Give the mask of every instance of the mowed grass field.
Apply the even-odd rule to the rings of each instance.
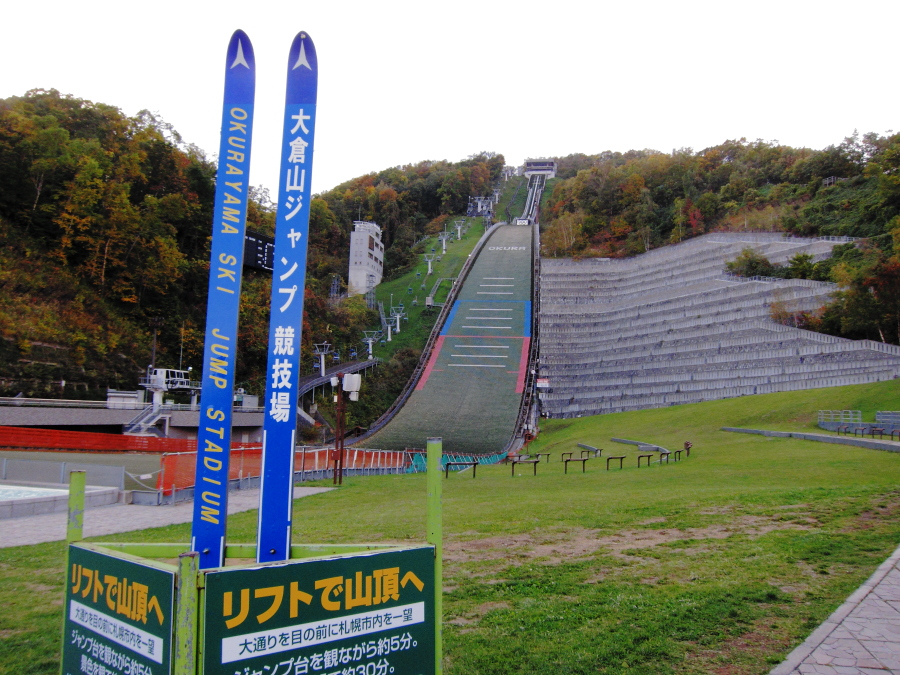
[[[526,466],[512,478],[509,466],[480,467],[475,481],[467,471],[444,480],[444,672],[456,675],[524,673],[712,673],[725,675],[766,673],[811,632],[900,544],[900,454],[790,439],[775,439],[718,431],[722,425],[782,429],[815,429],[816,409],[862,409],[869,420],[876,410],[900,409],[900,380],[876,384],[761,396],[572,420],[546,421],[530,450],[552,453],[550,464],[540,464],[536,478]],[[58,668],[64,548],[60,543],[0,550],[0,672],[53,674]],[[296,542],[421,542],[425,535],[425,479],[420,475],[349,478],[342,489],[295,501]],[[612,436],[644,440],[676,449],[691,439],[692,457],[676,463],[636,468],[636,448],[609,443]],[[586,472],[564,474],[558,453],[575,449],[577,441],[604,447],[604,454],[626,454],[625,469],[605,471],[605,460],[590,459]],[[189,526],[183,525],[107,537],[115,541],[189,541]],[[230,518],[229,539],[247,542],[255,540],[256,512]]]

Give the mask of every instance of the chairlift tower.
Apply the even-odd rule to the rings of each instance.
[[[457,239],[460,240],[462,239],[462,229],[465,223],[465,220],[458,220],[454,222],[457,232]]]
[[[435,254],[425,254],[424,257],[428,265],[428,270],[427,275],[431,275],[433,273],[432,268],[432,261],[436,258]]]
[[[400,333],[400,319],[408,316],[404,311],[404,307],[401,303],[401,305],[391,307],[391,318],[396,321],[395,331],[396,335]]]
[[[369,274],[367,278],[366,303],[368,309],[376,309],[376,300],[375,287],[377,283],[375,275]]]
[[[364,335],[362,342],[367,345],[368,353],[368,357],[371,361],[373,357],[373,345],[376,341],[380,340],[383,334],[382,331],[363,331]]]
[[[449,232],[444,232],[440,233],[438,237],[442,244],[442,254],[446,256],[447,250],[447,240],[453,235]]]
[[[333,305],[337,304],[340,299],[341,276],[337,274],[333,274],[329,294],[329,302]]]
[[[320,376],[324,378],[326,369],[325,362],[325,357],[332,352],[332,344],[325,342],[327,343],[314,344],[314,355],[318,356],[320,360]]]

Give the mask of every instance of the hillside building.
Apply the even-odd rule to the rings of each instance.
[[[557,170],[557,161],[550,159],[542,158],[540,159],[530,159],[526,160],[523,173],[526,177],[530,177],[534,175],[542,175],[548,178],[555,178]]]
[[[348,284],[348,296],[363,294],[381,282],[383,274],[384,258],[384,247],[381,237],[381,229],[374,222],[354,221],[355,230],[351,233]]]

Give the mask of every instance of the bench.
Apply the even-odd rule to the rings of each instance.
[[[886,429],[882,428],[873,427],[869,430],[871,435],[871,436],[874,440],[874,436],[876,432],[878,433],[880,438],[884,438],[883,437],[885,430]]]
[[[445,478],[449,478],[449,471],[451,466],[471,466],[473,469],[473,479],[475,478],[476,472],[476,468],[478,465],[478,461],[455,461],[453,462],[447,462],[445,465]]]
[[[583,457],[591,456],[591,452],[593,457],[601,457],[603,448],[597,448],[588,444],[578,443],[578,447],[582,448],[581,455]]]
[[[849,435],[850,427],[850,425],[841,425],[837,427],[837,434],[840,435],[842,430],[846,435]]]
[[[564,473],[567,473],[568,464],[571,462],[582,462],[582,467],[583,473],[585,472],[586,462],[592,458],[590,457],[582,457],[578,458],[569,458],[564,461],[564,469],[565,467]]]
[[[640,454],[636,457],[638,457],[638,468],[642,467],[641,466],[641,462],[642,458],[647,458],[647,464],[648,468],[650,465],[650,461],[653,455],[651,454]]]
[[[570,459],[573,456],[574,452],[561,452],[560,454],[561,458],[561,461],[565,461],[567,455]]]
[[[891,440],[893,440],[894,434],[897,434],[898,436],[898,441],[900,441],[900,429],[893,429],[891,432]]]
[[[617,458],[620,462],[620,469],[624,468],[623,467],[623,460],[624,460],[626,456],[610,456],[608,457],[607,458],[607,471],[609,471],[610,463],[611,460],[616,460]]]
[[[539,459],[530,459],[510,458],[512,476],[515,477],[515,466],[518,464],[529,464],[533,465],[534,471],[533,475],[537,476],[536,475],[537,464],[539,463]]]
[[[857,427],[853,429],[854,433],[855,437],[859,431],[863,437],[864,437],[868,430],[868,428],[866,427]]]
[[[535,456],[539,461],[541,456],[545,456],[547,458],[546,461],[548,464],[550,461],[550,454],[552,454],[548,452],[546,453],[535,453]]]

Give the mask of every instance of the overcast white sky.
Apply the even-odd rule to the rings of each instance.
[[[747,2],[654,1],[612,2],[455,0],[447,2],[349,0],[210,2],[159,0],[144,3],[100,0],[65,1],[15,2],[4,8],[0,97],[20,95],[33,88],[49,88],[118,107],[131,116],[143,108],[156,112],[211,157],[217,150],[226,46],[234,29],[245,29],[253,43],[257,61],[257,93],[251,183],[276,191],[287,54],[295,33],[306,30],[316,44],[320,69],[317,133],[312,184],[316,193],[368,172],[427,159],[458,160],[483,149],[504,153],[508,163],[519,164],[527,157],[645,148],[706,147],[742,136],[819,149],[854,132],[899,130],[900,92],[896,82],[897,0],[844,2],[793,0]]]

